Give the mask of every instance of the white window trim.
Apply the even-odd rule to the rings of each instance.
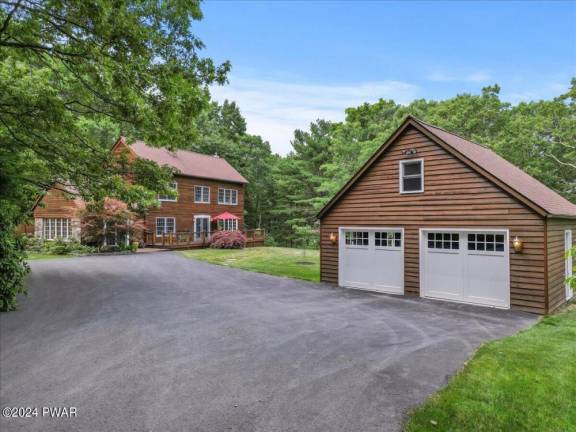
[[[424,159],[420,158],[421,159],[407,159],[399,161],[399,186],[400,194],[404,194],[423,193],[424,191],[424,173],[425,169],[424,164]],[[404,173],[404,164],[413,162],[421,162],[421,189],[413,191],[404,191],[403,185]],[[414,175],[410,177],[416,178],[416,176]]]
[[[211,238],[210,237],[211,225],[212,220],[210,215],[204,214],[197,214],[199,215],[194,215],[194,220],[193,231],[195,240],[197,240],[202,237],[201,236],[196,230],[196,223],[198,219],[208,219],[208,230],[207,239]]]
[[[160,194],[158,194],[158,200],[161,202],[176,202],[178,201],[178,197],[171,199],[166,198],[162,198],[161,199]],[[175,189],[177,193],[178,191],[178,182],[176,181],[172,181],[170,184],[171,186],[174,185],[173,189]]]
[[[366,232],[368,235],[367,239],[368,243],[366,245],[362,244],[347,244],[346,241],[346,235],[345,237],[346,232],[342,232],[344,233],[344,247],[348,249],[367,249],[369,248],[371,243],[370,241],[372,236],[370,235],[370,231],[366,229],[358,229],[358,230],[351,231],[353,230],[347,230],[350,232],[362,232],[362,233]],[[365,237],[361,237],[362,239]]]
[[[219,228],[221,225],[221,228],[220,229],[224,231],[238,231],[238,219],[227,219],[219,221]],[[232,222],[233,228],[234,229],[226,229],[226,223],[228,222]]]
[[[173,234],[176,235],[177,230],[176,223],[176,218],[172,216],[163,216],[161,217],[156,217],[155,220],[155,233],[156,237],[162,237],[168,234],[170,234],[166,232],[166,222],[164,225],[164,231],[163,233],[159,235],[157,230],[158,222],[159,219],[165,219],[163,220],[169,219],[173,219],[174,221],[174,230]]]
[[[209,186],[201,185],[194,185],[194,203],[205,204],[210,204],[210,197],[211,193],[210,188]],[[207,201],[197,201],[196,198],[196,188],[206,188],[208,191],[208,197]]]
[[[225,205],[238,205],[238,191],[237,189],[225,188],[219,188],[218,191],[218,204]],[[235,198],[236,196],[235,202],[230,202],[220,201],[220,192],[221,190],[226,191],[234,191],[235,193]],[[224,193],[224,199],[225,197],[225,191]],[[231,195],[232,197],[232,192]]]
[[[46,240],[52,241],[59,238],[64,240],[68,240],[72,238],[72,223],[71,218],[59,217],[48,217],[46,218],[42,218],[42,230],[41,237]],[[55,222],[60,219],[60,226]],[[55,236],[51,236],[52,232],[54,232]],[[46,236],[46,229],[48,232],[48,236]],[[58,227],[60,229],[58,232]]]
[[[396,229],[392,230],[374,230],[374,248],[378,250],[380,249],[385,250],[399,250],[403,248],[404,239],[403,236],[403,232],[399,229]],[[376,243],[376,232],[381,233],[400,233],[400,246],[395,246],[395,236],[392,240],[392,246],[377,246]]]

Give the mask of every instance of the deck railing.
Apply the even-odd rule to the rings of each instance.
[[[203,247],[209,247],[211,235],[217,231],[177,231],[173,233],[166,233],[162,235],[158,235],[153,231],[145,231],[144,236],[144,242],[146,246],[153,246],[167,248]],[[266,237],[266,233],[264,229],[252,229],[243,231],[246,238],[247,247],[258,246],[263,245]]]

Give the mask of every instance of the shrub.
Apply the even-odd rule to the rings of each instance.
[[[264,241],[264,245],[267,246],[271,247],[275,247],[279,246],[279,244],[271,235],[267,235]]]
[[[46,251],[45,247],[45,243],[43,239],[39,237],[30,236],[26,236],[22,238],[23,242],[24,248],[27,252],[33,252],[40,253]]]
[[[211,248],[229,249],[241,249],[245,247],[246,243],[246,238],[241,232],[237,231],[218,231],[212,235],[210,245]]]
[[[25,237],[23,242],[25,250],[28,252],[53,254],[57,255],[80,254],[85,254],[92,253],[97,250],[93,247],[81,244],[77,239],[66,240],[61,238],[54,240],[45,240],[39,237],[35,237],[29,236],[30,237]]]
[[[26,255],[24,248],[24,236],[15,233],[14,229],[10,226],[4,226],[0,225],[0,311],[8,311],[16,309],[16,296],[21,293],[26,294],[26,289],[24,285],[24,278],[29,271],[29,267],[25,261]]]

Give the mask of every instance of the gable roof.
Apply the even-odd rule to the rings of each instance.
[[[404,130],[410,126],[414,127],[449,152],[485,177],[492,181],[542,215],[576,217],[576,205],[567,200],[560,195],[486,147],[424,122],[409,115],[401,125],[392,135],[344,186],[324,207],[318,214],[319,219],[328,211],[401,134]]]
[[[165,148],[155,147],[150,146],[142,141],[136,141],[128,147],[139,157],[156,162],[159,165],[167,165],[176,169],[180,175],[225,181],[244,184],[249,182],[224,159],[217,156],[212,156],[191,151],[185,150],[181,150],[171,151]]]

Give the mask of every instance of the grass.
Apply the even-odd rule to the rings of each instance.
[[[423,406],[412,412],[404,430],[411,432],[434,431],[450,432],[481,431],[576,431],[576,305],[572,305],[566,312],[544,318],[532,328],[510,337],[483,345],[474,357],[446,388],[430,398]]]
[[[60,255],[44,253],[32,253],[30,252],[26,255],[28,255],[27,260],[44,260],[48,259],[67,258],[74,256],[72,255]]]
[[[186,257],[226,266],[273,275],[319,282],[319,251],[313,250],[273,247],[256,247],[239,250],[215,249],[198,249],[181,252]]]

